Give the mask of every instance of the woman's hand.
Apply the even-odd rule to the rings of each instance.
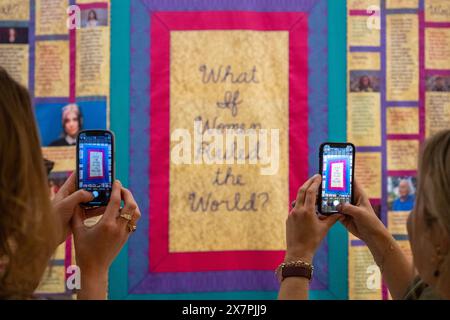
[[[344,214],[339,220],[347,229],[347,230],[370,246],[379,240],[380,237],[385,238],[389,233],[381,221],[376,215],[371,205],[367,196],[355,179],[354,184],[355,205],[353,205],[346,203],[338,207],[340,213]]]
[[[72,221],[72,228],[77,258],[77,264],[84,269],[98,273],[107,271],[110,265],[128,239],[130,233],[128,229],[128,224],[135,224],[140,218],[141,214],[132,194],[128,189],[122,187],[120,182],[116,180],[113,185],[111,196],[105,211],[98,223],[91,227],[87,227],[83,222],[87,217],[84,210],[76,210],[75,214]],[[129,214],[132,218],[131,222],[121,217],[120,214]],[[124,202],[124,207],[120,209],[122,199]]]
[[[130,235],[128,224],[135,225],[142,215],[130,191],[122,187],[120,182],[116,180],[113,185],[111,196],[105,211],[98,223],[91,227],[87,227],[83,222],[86,217],[84,210],[76,210],[75,214],[72,221],[72,225],[77,263],[81,270],[81,290],[78,296],[81,299],[102,299],[106,297],[107,285],[107,278],[108,270],[111,264],[120,251]],[[123,214],[131,216],[131,221],[119,216]],[[122,199],[124,202],[124,207],[120,209]]]
[[[58,216],[60,217],[62,225],[62,236],[60,239],[59,244],[66,240],[71,233],[70,224],[72,218],[76,210],[82,210],[79,205],[83,203],[91,201],[93,197],[91,193],[84,190],[80,190],[76,191],[76,174],[72,173],[57,193],[52,201],[53,208]],[[91,215],[96,215],[103,214],[105,207],[89,210]]]
[[[300,260],[304,262],[311,263],[314,255],[321,242],[331,227],[338,219],[340,215],[334,215],[327,217],[319,217],[316,213],[316,200],[319,187],[321,183],[321,176],[317,174],[304,183],[302,187],[298,190],[295,206],[291,211],[286,222],[287,251],[286,252],[285,262],[291,262]],[[278,299],[283,300],[288,299],[303,300],[308,299],[309,279],[302,277],[287,277],[281,283]]]
[[[326,235],[331,226],[339,219],[339,215],[334,215],[327,217],[319,217],[316,213],[316,200],[319,187],[321,183],[321,176],[317,174],[303,184],[303,185],[298,191],[295,206],[291,211],[286,222],[286,230],[287,244],[286,261],[290,261],[301,260],[305,262],[311,263],[314,255],[321,242]]]

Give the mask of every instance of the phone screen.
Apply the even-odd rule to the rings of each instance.
[[[336,213],[337,211],[337,206],[342,203],[352,203],[353,199],[352,193],[353,183],[354,146],[350,144],[333,144],[324,144],[321,149],[321,169],[322,179],[320,203],[320,212],[325,214]]]
[[[111,132],[107,131],[83,131],[79,133],[77,146],[78,188],[86,190],[92,193],[94,198],[91,202],[83,204],[87,206],[103,206],[107,204],[109,200],[112,188],[114,174],[113,169],[113,136]]]

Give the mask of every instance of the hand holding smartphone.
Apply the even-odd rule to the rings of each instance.
[[[106,206],[108,204],[112,190],[112,185],[114,181],[114,136],[112,132],[107,130],[85,130],[78,134],[76,151],[77,153],[77,189],[83,189],[93,194],[94,199],[91,201],[82,205],[88,207]]]
[[[321,145],[319,153],[320,169],[320,173],[322,177],[322,182],[319,190],[318,211],[323,215],[329,215],[338,213],[337,206],[343,203],[349,203],[354,204],[354,189],[353,185],[354,179],[355,148],[353,144],[349,143],[336,143],[326,142]]]

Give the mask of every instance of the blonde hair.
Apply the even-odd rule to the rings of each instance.
[[[54,215],[50,203],[46,172],[40,146],[40,142],[29,95],[26,89],[13,80],[4,69],[0,67],[0,216],[0,258],[4,258],[8,261],[4,274],[0,276],[0,298],[30,298],[38,285],[52,253],[56,247],[57,241],[60,237],[61,225]]]
[[[75,113],[78,117],[80,113],[80,112],[79,108],[77,104],[69,104],[65,106],[64,106],[62,110],[62,123],[64,124],[65,119],[67,118],[69,113]]]
[[[439,223],[446,231],[449,238],[450,236],[450,130],[444,130],[434,135],[426,141],[421,158],[419,162],[419,195],[424,197],[422,201],[424,206],[425,222],[429,228],[434,223]],[[441,274],[445,277],[450,277],[450,253],[448,253],[442,264]]]
[[[69,104],[65,106],[64,106],[62,110],[62,117],[61,117],[63,132],[62,136],[63,136],[67,135],[65,127],[66,121],[70,113],[74,113],[77,116],[79,129],[80,131],[82,128],[82,121],[83,123],[82,115],[80,109],[77,104]]]

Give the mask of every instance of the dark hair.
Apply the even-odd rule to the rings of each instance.
[[[362,89],[366,87],[363,83],[363,79],[366,78],[368,79],[368,83],[367,87],[371,87],[371,80],[369,76],[368,75],[364,75],[360,77],[359,82],[359,88]]]
[[[91,9],[88,13],[88,14],[87,18],[89,22],[91,14],[92,12],[94,16],[94,20],[98,20],[96,11],[92,10]]]

